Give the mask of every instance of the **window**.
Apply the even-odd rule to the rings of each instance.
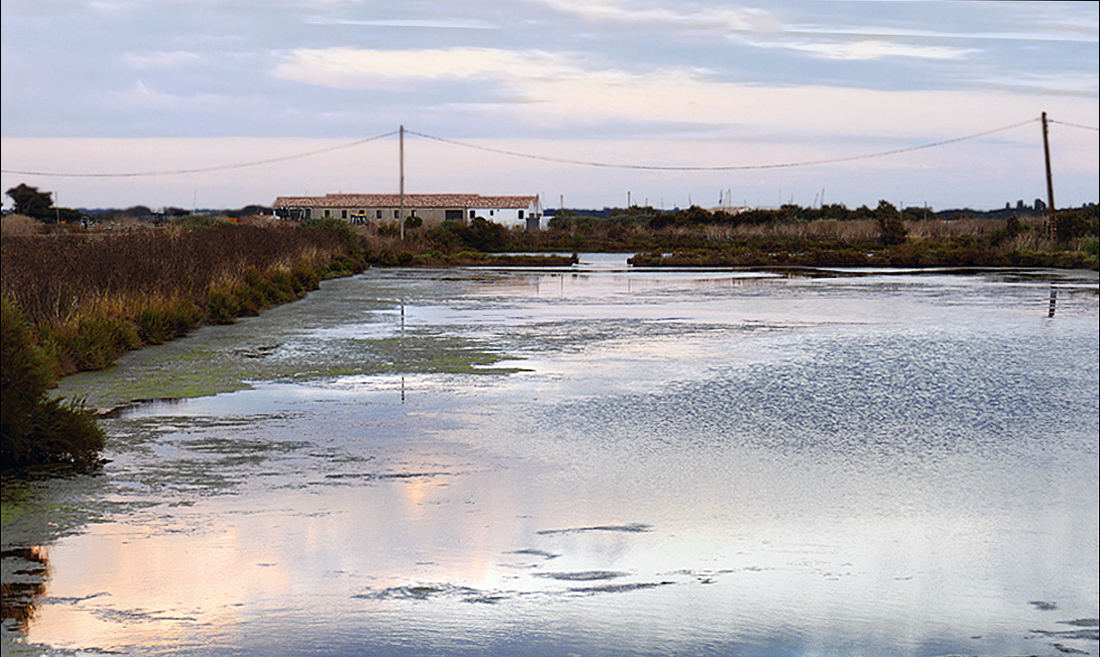
[[[399,210],[394,210],[394,217],[395,219],[399,219]]]
[[[347,210],[342,210],[341,213],[341,218],[345,220],[347,219],[348,215],[348,214]]]
[[[324,209],[324,216],[325,218],[329,218],[330,216],[330,210],[326,209],[325,211]]]
[[[383,211],[381,210],[377,210],[376,213],[376,219],[381,220],[383,217]]]
[[[494,210],[490,210],[489,213],[490,216],[494,216]]]
[[[476,213],[474,210],[470,210],[469,215],[469,217],[472,221],[472,219],[476,218]]]
[[[517,213],[517,218],[521,220],[524,219],[524,211],[522,210],[518,210]]]

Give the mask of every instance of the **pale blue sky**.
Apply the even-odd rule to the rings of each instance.
[[[401,124],[423,133],[551,157],[651,165],[726,166],[829,159],[903,148],[967,135],[1036,118],[1045,110],[1054,119],[1094,127],[1100,122],[1100,2],[780,1],[754,4],[630,0],[298,1],[3,0],[2,9],[2,103],[3,169],[24,171],[100,173],[191,169],[287,155],[389,132]],[[983,138],[901,155],[829,165],[775,170],[663,172],[578,167],[524,160],[417,139],[407,142],[409,191],[542,194],[548,205],[595,207],[647,201],[654,205],[716,205],[721,190],[730,190],[736,203],[773,206],[782,200],[809,205],[825,190],[825,201],[873,205],[880,198],[910,205],[993,207],[1044,196],[1039,124],[1030,124]],[[276,194],[396,191],[396,138],[389,138],[351,149],[275,165],[215,173],[110,179],[3,174],[3,189],[24,181],[58,193],[60,204],[78,206],[171,205],[226,206],[271,202]],[[1098,200],[1097,132],[1056,124],[1051,128],[1058,205]]]

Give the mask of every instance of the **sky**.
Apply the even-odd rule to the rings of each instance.
[[[743,3],[672,0],[5,0],[0,5],[2,89],[0,120],[3,190],[24,183],[55,193],[55,203],[68,207],[238,208],[251,203],[270,205],[278,195],[397,192],[400,183],[398,126],[403,126],[407,193],[539,194],[547,207],[599,208],[646,204],[658,207],[843,203],[852,208],[884,199],[900,206],[990,209],[1046,197],[1040,114],[1048,113],[1056,206],[1100,201],[1100,2],[937,2],[918,0],[786,0]]]

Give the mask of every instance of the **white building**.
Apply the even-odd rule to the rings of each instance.
[[[478,217],[509,227],[523,227],[536,230],[541,227],[542,207],[538,196],[483,196],[475,194],[405,194],[404,199],[404,213],[400,218],[401,197],[397,194],[329,194],[324,196],[310,197],[279,196],[274,203],[275,212],[283,218],[337,218],[357,224],[392,223],[412,216],[419,217],[428,228],[449,220],[467,222]]]

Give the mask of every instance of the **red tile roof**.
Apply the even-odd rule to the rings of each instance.
[[[406,194],[404,200],[405,207],[410,209],[419,208],[494,208],[505,209],[510,208],[525,209],[537,203],[537,196],[483,196],[475,194]],[[280,196],[275,201],[274,207],[293,208],[399,208],[401,197],[397,194],[328,194],[324,196]]]

